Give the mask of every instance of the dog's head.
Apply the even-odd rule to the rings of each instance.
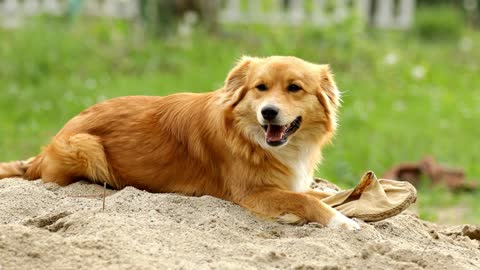
[[[243,57],[228,75],[224,86],[225,97],[224,101],[231,112],[234,124],[249,138],[257,142],[264,147],[273,147],[285,145],[297,138],[302,141],[311,140],[322,140],[330,138],[336,128],[336,112],[339,105],[339,93],[328,65],[319,65],[310,63],[294,57],[274,56],[266,58]]]

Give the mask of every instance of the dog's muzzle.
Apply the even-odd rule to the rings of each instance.
[[[265,131],[265,139],[267,144],[271,146],[279,146],[285,144],[287,141],[289,136],[296,132],[299,128],[301,124],[302,120],[302,116],[300,116],[290,123],[286,125],[277,125],[270,123],[262,126]],[[262,114],[263,116],[263,109]]]

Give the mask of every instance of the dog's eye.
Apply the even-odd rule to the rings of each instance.
[[[302,89],[301,87],[295,84],[290,84],[289,86],[288,84],[287,90],[290,92],[297,92]]]
[[[266,91],[267,90],[267,86],[264,84],[260,84],[256,86],[257,90],[262,91]]]

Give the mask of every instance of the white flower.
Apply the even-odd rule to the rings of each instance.
[[[192,26],[186,23],[179,23],[177,31],[178,31],[178,35],[182,37],[188,37],[190,36],[192,32]]]
[[[397,63],[398,62],[398,58],[396,54],[394,53],[391,53],[387,54],[384,58],[384,62],[389,65],[393,65]]]
[[[198,14],[192,11],[188,11],[190,12],[186,12],[182,20],[178,25],[178,27],[177,31],[179,36],[183,37],[187,37],[191,36],[193,26],[198,22]]]
[[[48,101],[44,101],[46,102],[38,102],[34,103],[32,107],[33,111],[37,112],[46,111],[50,111],[53,107],[53,106],[52,102]]]
[[[445,129],[449,128],[449,121],[448,121],[445,119],[440,119],[439,123],[439,127],[442,129]]]
[[[417,66],[416,66],[412,69],[411,73],[414,78],[418,80],[423,79],[426,73],[426,71],[424,67],[419,65]]]
[[[73,91],[69,90],[65,92],[64,95],[64,99],[69,102],[73,101],[75,99],[75,95]]]
[[[472,117],[472,115],[471,111],[467,108],[461,108],[460,111],[461,115],[462,113],[463,118],[468,119]]]
[[[85,86],[86,88],[91,90],[92,89],[96,88],[97,84],[96,80],[91,78],[87,79],[85,82]]]
[[[405,102],[401,100],[396,100],[398,101],[395,101],[393,105],[393,109],[398,112],[404,112],[406,110],[406,106]]]
[[[104,101],[108,99],[107,98],[105,95],[99,95],[98,97],[97,95],[96,102],[97,103],[99,103]]]
[[[9,85],[8,89],[8,93],[13,95],[17,95],[19,92],[19,90],[16,84],[12,84],[10,85]]]
[[[184,22],[190,25],[193,25],[197,23],[198,21],[198,17],[199,17],[197,13],[192,11],[187,11],[184,16]]]
[[[473,42],[471,38],[466,36],[462,38],[461,38],[459,42],[459,47],[461,51],[466,52],[470,52],[473,47]]]

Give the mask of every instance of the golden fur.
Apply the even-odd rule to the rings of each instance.
[[[193,196],[210,195],[237,203],[259,214],[290,223],[312,221],[335,227],[358,228],[357,224],[320,201],[329,194],[310,190],[309,186],[316,166],[321,158],[320,150],[331,138],[336,128],[336,112],[339,105],[339,93],[328,66],[312,64],[294,57],[273,56],[266,58],[243,57],[230,72],[222,89],[202,94],[181,93],[163,97],[145,96],[131,96],[116,98],[92,106],[70,120],[43,150],[39,155],[25,162],[5,163],[0,164],[0,177],[19,176],[67,185],[80,179],[86,179],[98,183],[107,183],[115,189],[131,186],[153,192],[175,192]],[[281,109],[275,121],[285,126],[301,116],[301,125],[282,146],[271,146],[266,143],[267,132],[261,125],[268,126],[262,118],[262,108],[272,104]],[[289,90],[293,83],[301,89]]]

